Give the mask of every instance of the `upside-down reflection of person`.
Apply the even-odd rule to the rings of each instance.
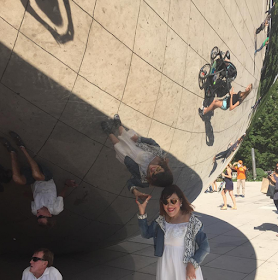
[[[175,185],[166,187],[162,192],[160,199],[160,216],[149,225],[147,221],[147,215],[145,212],[147,204],[151,196],[146,199],[144,203],[140,204],[136,199],[139,209],[138,222],[142,237],[148,239],[152,237],[154,240],[155,256],[159,257],[157,267],[156,280],[168,280],[172,279],[185,280],[203,280],[200,265],[210,250],[207,236],[204,232],[202,223],[193,213],[193,207],[188,201],[181,190]]]
[[[246,135],[246,133],[245,132],[234,144],[230,143],[227,149],[217,154],[213,157],[213,167],[209,175],[209,177],[213,174],[217,167],[217,160],[222,159],[223,164],[227,158],[237,149],[239,145],[244,139]]]
[[[153,139],[139,136],[132,130],[126,131],[121,122],[119,115],[116,114],[113,121],[114,123],[112,127],[107,121],[102,122],[101,126],[103,130],[109,137],[114,146],[116,153],[116,158],[123,164],[124,164],[132,175],[132,178],[127,181],[127,186],[130,192],[144,201],[149,196],[139,191],[136,187],[147,188],[151,185],[159,187],[165,187],[171,185],[173,182],[173,175],[168,164],[169,160],[166,158],[166,154]],[[117,138],[113,132],[113,126],[119,129],[119,135]]]
[[[13,180],[16,184],[24,186],[27,185],[31,185],[32,194],[25,194],[31,201],[31,211],[37,217],[37,221],[40,226],[46,226],[50,227],[54,226],[55,222],[53,215],[57,215],[64,210],[64,206],[63,199],[69,187],[76,187],[77,185],[74,180],[67,179],[64,187],[58,196],[55,182],[54,182],[52,174],[45,166],[39,164],[31,157],[26,148],[24,143],[21,138],[17,133],[10,131],[9,133],[26,158],[30,166],[26,168],[21,168],[18,159],[17,152],[6,138],[1,137],[0,141],[10,154],[12,166],[12,176]]]
[[[237,93],[234,92],[234,88],[231,89],[230,94],[222,100],[214,99],[212,103],[207,107],[205,107],[199,108],[199,113],[200,117],[202,117],[206,114],[211,111],[213,111],[218,108],[222,108],[220,109],[225,110],[229,109],[231,111],[233,110],[240,105],[249,94],[251,92],[252,88],[252,84],[249,84],[246,88],[244,92],[240,91]]]

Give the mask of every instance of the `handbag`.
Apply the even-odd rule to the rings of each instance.
[[[275,192],[275,185],[272,185],[270,183],[267,191],[267,194],[265,195],[270,196],[271,199],[273,199]]]
[[[221,192],[225,187],[225,181],[223,180],[220,184],[218,188],[218,192]]]

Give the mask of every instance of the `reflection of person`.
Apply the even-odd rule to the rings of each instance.
[[[76,184],[73,180],[67,180],[65,185],[59,196],[57,198],[57,193],[56,186],[53,179],[50,171],[45,167],[39,164],[30,156],[25,147],[25,145],[19,135],[11,131],[10,134],[25,156],[30,166],[30,167],[21,169],[19,164],[16,150],[13,148],[8,140],[2,137],[0,140],[10,153],[12,165],[12,176],[14,182],[20,185],[32,185],[33,199],[31,203],[31,209],[33,214],[37,216],[37,220],[40,225],[45,226],[51,226],[54,224],[54,220],[52,219],[53,215],[57,215],[63,211],[64,204],[63,203],[63,198],[67,190],[70,186],[75,188]]]
[[[278,163],[277,161],[274,172],[270,175],[268,177],[275,186],[275,192],[273,198],[274,203],[277,209],[278,212]],[[278,237],[278,233],[276,236]]]
[[[242,197],[245,197],[245,187],[246,171],[247,167],[243,165],[243,161],[242,160],[238,160],[240,161],[234,163],[233,166],[233,170],[234,168],[237,172],[237,196],[239,196],[240,192],[240,187],[242,187]]]
[[[199,108],[199,114],[201,117],[211,111],[213,111],[218,108],[222,108],[220,109],[225,110],[229,109],[230,111],[233,110],[241,104],[251,91],[252,89],[252,84],[249,84],[243,92],[239,91],[238,93],[235,93],[233,88],[231,89],[230,94],[222,100],[214,99],[212,103],[207,107],[205,107]]]
[[[23,271],[22,280],[27,280],[38,279],[38,278],[42,280],[62,280],[62,276],[58,270],[54,267],[52,266],[54,257],[53,253],[49,250],[45,248],[41,248],[34,252],[30,262],[30,267],[27,268]]]
[[[258,34],[263,30],[264,30],[264,28],[268,26],[268,20],[267,19],[263,22],[262,23],[259,27],[260,28],[257,28],[255,33]]]
[[[67,18],[63,19],[59,8],[60,4],[56,1],[36,1],[36,5],[41,11],[52,23],[53,27],[48,24],[34,9],[32,3],[29,4],[27,11],[31,15],[41,24],[47,29],[58,43],[64,44],[68,42],[73,40],[74,36],[74,29],[73,25],[70,5],[69,0],[63,0],[64,4],[64,7],[66,11]],[[65,19],[68,21],[67,28],[66,32],[63,34],[59,34],[56,27],[62,26]],[[25,9],[26,4],[25,0],[20,0]]]
[[[148,195],[139,192],[136,187],[146,188],[150,185],[161,187],[165,187],[173,183],[173,176],[168,164],[168,159],[165,158],[165,153],[153,139],[138,136],[133,130],[126,131],[122,125],[119,115],[114,115],[114,124],[119,130],[119,134],[118,139],[113,133],[109,123],[104,121],[101,124],[103,131],[107,134],[114,145],[114,148],[116,152],[116,156],[119,161],[126,166],[133,177],[127,181],[127,188],[137,197],[139,197],[144,200]]]
[[[253,54],[255,54],[263,49],[263,47],[269,44],[269,37],[267,37],[264,41],[259,49],[255,50],[255,53]]]
[[[221,194],[223,198],[224,204],[221,210],[227,210],[227,201],[226,192],[228,191],[231,198],[233,202],[233,206],[232,209],[235,210],[237,209],[235,198],[233,194],[233,188],[232,173],[231,164],[229,164],[226,169],[226,172],[221,174],[224,179],[225,183],[225,187],[222,191]]]
[[[231,155],[231,153],[235,151],[239,145],[243,140],[246,135],[247,134],[243,134],[235,143],[230,145],[231,146],[227,148],[227,150],[221,152],[214,156],[213,161],[214,163],[217,159],[218,160],[222,158],[224,163],[224,161]]]
[[[272,8],[266,11],[267,12],[264,12],[268,14],[267,18],[268,20],[271,16],[275,8],[275,2],[273,2],[273,4]]]
[[[266,13],[268,14],[265,19],[259,27],[259,28],[256,29],[255,34],[259,34],[262,30],[265,30],[263,29],[269,25],[270,24],[268,24],[273,12],[275,8],[275,3],[274,1],[272,8],[265,12]]]
[[[161,194],[160,201],[160,216],[149,225],[147,221],[147,215],[145,211],[148,202],[151,196],[148,197],[145,202],[141,204],[136,199],[139,209],[138,221],[142,237],[148,239],[153,237],[154,241],[155,255],[160,257],[157,264],[157,270],[156,279],[161,280],[177,279],[182,280],[195,279],[202,280],[203,278],[200,266],[205,257],[210,251],[207,235],[203,231],[203,226],[201,222],[193,213],[193,208],[186,198],[183,193],[175,184],[164,189]]]

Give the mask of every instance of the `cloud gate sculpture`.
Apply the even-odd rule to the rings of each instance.
[[[64,211],[57,215],[56,227],[44,229],[38,227],[35,216],[30,211],[30,203],[22,193],[30,191],[30,187],[9,183],[1,194],[1,236],[3,252],[29,251],[36,247],[47,246],[63,253],[83,251],[114,243],[138,233],[137,208],[133,195],[128,190],[126,183],[131,176],[126,167],[116,159],[113,146],[99,124],[119,114],[126,129],[133,129],[141,136],[154,139],[166,153],[174,178],[174,183],[181,187],[191,202],[219,175],[226,164],[220,161],[216,167],[212,163],[212,158],[245,133],[250,121],[252,111],[251,106],[255,103],[263,58],[262,52],[254,58],[254,29],[263,17],[262,1],[233,1],[123,0],[119,1],[97,0],[57,0],[53,1],[31,0],[2,0],[0,14],[0,135],[13,143],[8,131],[15,131],[21,136],[31,157],[51,171],[59,194],[63,188],[65,179],[74,179],[79,187],[69,189],[64,199]],[[253,83],[253,90],[239,107],[232,111],[217,110],[204,120],[197,114],[204,101],[204,90],[199,89],[198,80],[199,69],[205,64],[210,62],[210,51],[215,45],[224,51],[229,50],[232,63],[237,67],[237,78],[232,82],[235,92],[243,91],[248,84]],[[149,203],[149,218],[153,218],[158,212],[157,202],[162,188],[150,187],[143,191],[152,194],[152,199]],[[4,146],[0,146],[1,166],[11,169],[11,158]],[[20,148],[16,147],[20,166],[27,166],[27,162]],[[218,7],[217,16],[214,7]]]

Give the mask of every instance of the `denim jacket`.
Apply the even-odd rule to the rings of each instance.
[[[133,190],[136,186],[139,187],[143,188],[147,188],[149,187],[149,183],[147,182],[142,182],[138,164],[132,159],[130,157],[126,156],[124,160],[124,163],[129,171],[132,175],[132,178],[127,181],[127,186],[129,190],[129,191],[133,192]],[[137,142],[140,142],[145,143],[151,146],[154,146],[159,147],[159,145],[152,139],[151,138],[139,137]]]
[[[207,235],[203,231],[203,226],[201,221],[193,214],[191,214],[187,228],[184,241],[184,257],[183,262],[186,263],[191,262],[195,268],[198,268],[201,263],[210,251]],[[164,216],[160,216],[149,225],[147,221],[147,214],[143,215],[138,215],[138,221],[142,237],[148,239],[153,237],[154,243],[154,255],[160,257],[163,255],[164,247],[165,221]]]

